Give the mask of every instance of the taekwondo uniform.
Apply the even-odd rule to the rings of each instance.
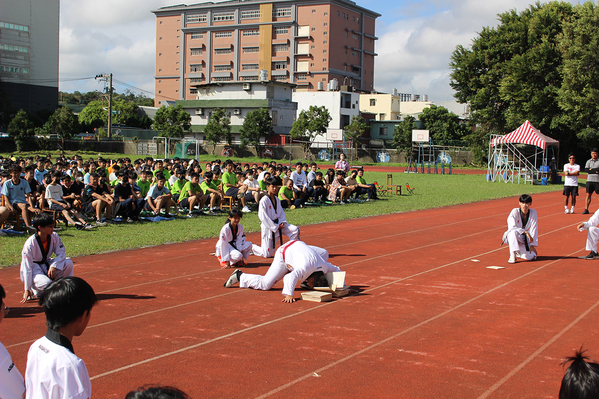
[[[504,234],[502,239],[504,243],[507,242],[509,246],[510,256],[515,252],[520,252],[520,258],[527,260],[532,260],[536,258],[536,253],[531,250],[531,246],[538,247],[538,222],[536,210],[532,209],[529,209],[529,216],[525,226],[524,227],[520,208],[513,208],[507,219],[508,229]],[[527,230],[532,238],[532,242],[528,242],[528,238],[524,234]]]
[[[51,267],[55,267],[58,271],[56,278],[69,276],[73,276],[73,263],[70,258],[66,258],[66,252],[63,243],[58,235],[54,232],[47,237],[49,241],[48,248],[48,252],[45,253],[38,234],[34,234],[27,239],[22,250],[22,260],[20,270],[20,276],[21,280],[24,284],[24,290],[30,290],[36,296],[44,290],[51,281],[47,275],[48,271]],[[57,256],[53,260],[48,257],[53,253]]]
[[[92,389],[89,375],[85,363],[75,355],[71,342],[67,338],[48,328],[46,335],[33,343],[28,351],[26,371],[26,399],[52,399],[56,398],[83,399],[91,398]]]
[[[22,399],[23,395],[25,392],[25,384],[22,376],[14,364],[10,355],[3,345],[0,342],[0,398],[5,399]]]
[[[266,258],[270,257],[275,252],[276,240],[278,239],[282,242],[281,233],[285,235],[291,240],[300,240],[300,231],[298,227],[287,223],[285,214],[279,198],[275,196],[274,204],[269,195],[265,195],[260,201],[258,215],[261,222],[261,246],[253,244],[252,249],[253,254],[259,256]],[[279,225],[284,222],[284,227],[279,230]]]
[[[597,227],[599,224],[599,209],[591,217],[587,222],[584,222],[583,229],[588,230],[587,237],[586,246],[586,250],[597,252],[597,247],[599,239],[599,228]]]
[[[234,230],[230,222],[223,226],[220,232],[218,241],[216,245],[216,255],[219,256],[222,262],[230,262],[230,264],[234,264],[243,259],[247,261],[252,249],[252,242],[246,242],[246,238],[242,224],[237,224],[237,231]]]
[[[239,280],[241,288],[250,288],[264,290],[270,290],[282,277],[284,282],[284,286],[282,294],[286,296],[293,296],[294,290],[297,284],[303,282],[314,272],[321,271],[324,273],[340,271],[338,267],[331,264],[324,259],[321,255],[329,256],[327,251],[321,248],[310,246],[301,241],[290,241],[277,249],[273,261],[267,272],[264,276],[252,274],[242,273]]]

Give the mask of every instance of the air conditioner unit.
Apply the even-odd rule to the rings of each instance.
[[[204,114],[203,109],[199,108],[200,109],[196,109],[195,114],[198,115],[202,115]]]
[[[251,88],[251,84],[249,83],[243,83],[243,90],[250,90]]]
[[[234,109],[234,114],[236,115],[240,115],[241,111],[240,109]]]

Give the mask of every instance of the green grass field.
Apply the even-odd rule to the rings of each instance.
[[[439,175],[394,173],[394,183],[403,185],[407,183],[416,188],[415,195],[408,195],[405,191],[403,196],[388,195],[379,201],[327,206],[309,206],[303,209],[287,210],[286,214],[289,222],[298,225],[312,224],[400,212],[404,212],[500,198],[553,191],[561,191],[562,185],[539,186],[485,182],[485,175]],[[226,220],[225,213],[221,216],[200,216],[190,219],[180,219],[155,223],[147,222],[129,224],[125,223],[110,225],[91,230],[79,231],[72,227],[64,228],[59,233],[67,249],[67,255],[71,257],[143,247],[205,238],[216,237]],[[8,237],[0,237],[0,268],[20,263],[20,253],[27,235]],[[244,216],[242,223],[247,232],[257,232],[260,228],[256,211]],[[385,183],[385,173],[367,172],[365,177],[368,182],[378,181]]]

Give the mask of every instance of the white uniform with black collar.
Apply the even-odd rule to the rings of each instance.
[[[218,241],[216,245],[216,255],[221,257],[221,261],[224,262],[230,261],[233,265],[243,259],[247,260],[252,248],[252,243],[246,240],[243,225],[238,224],[237,234],[235,237],[230,223],[226,223],[223,227],[220,232]]]
[[[92,388],[88,372],[84,362],[67,348],[51,341],[45,336],[32,343],[28,353],[26,375],[26,399],[91,399]]]
[[[324,273],[340,271],[338,267],[327,262],[328,252],[324,249],[308,245],[301,241],[291,241],[278,248],[276,252],[272,263],[265,276],[243,273],[240,277],[240,288],[251,288],[263,290],[268,290],[274,286],[280,279],[284,279],[283,295],[293,296],[294,290],[297,284],[305,280],[314,272],[321,271]]]
[[[507,242],[509,246],[510,254],[514,252],[519,252],[522,259],[529,260],[535,259],[537,255],[535,252],[526,250],[523,234],[527,231],[532,238],[531,242],[527,243],[531,246],[538,247],[538,225],[537,212],[533,209],[529,209],[529,215],[527,223],[523,225],[520,208],[513,208],[507,219],[508,229],[503,236],[503,242]]]
[[[276,195],[275,198],[276,210],[268,194],[260,200],[258,215],[261,222],[261,246],[253,245],[252,251],[254,255],[260,256],[266,258],[270,257],[275,251],[276,243],[281,233],[287,236],[291,240],[299,240],[300,231],[298,227],[287,223],[286,217],[280,201]],[[284,222],[284,227],[279,230],[279,225]]]
[[[22,399],[23,395],[25,392],[25,385],[24,380],[21,374],[14,364],[10,355],[3,345],[0,342],[0,398],[5,399]]]

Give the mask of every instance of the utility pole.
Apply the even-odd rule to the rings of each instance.
[[[95,76],[95,79],[100,79],[108,83],[108,100],[109,104],[108,111],[107,136],[109,139],[112,135],[112,102],[113,90],[112,81],[113,75],[111,72],[109,75],[105,74],[99,74]]]

